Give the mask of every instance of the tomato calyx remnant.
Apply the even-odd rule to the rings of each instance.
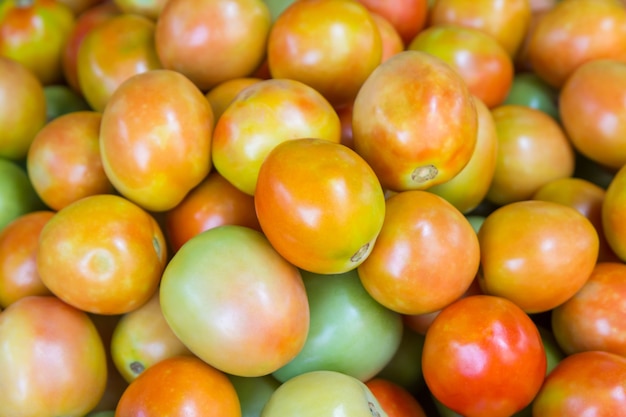
[[[369,242],[359,248],[359,250],[349,259],[353,262],[359,262],[368,251],[370,244]]]
[[[421,166],[415,169],[411,174],[411,179],[418,184],[421,184],[433,179],[438,175],[438,169],[434,165],[430,164],[429,165]]]
[[[145,366],[141,363],[137,361],[133,361],[129,366],[132,372],[137,375],[141,374],[145,369]]]

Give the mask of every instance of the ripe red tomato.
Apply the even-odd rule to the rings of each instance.
[[[474,150],[477,139],[478,119],[475,106],[466,84],[458,73],[449,65],[439,58],[424,52],[408,50],[397,54],[378,66],[361,88],[354,102],[352,123],[354,148],[369,164],[377,175],[384,188],[396,191],[423,189],[445,182],[458,174],[468,162]]]
[[[273,78],[286,78],[303,82],[321,93],[332,104],[336,106],[351,103],[366,79],[381,62],[382,44],[380,33],[368,9],[356,0],[301,0],[293,3],[280,14],[273,24],[269,36],[267,48],[267,56],[269,69]]]
[[[481,255],[481,270],[479,274],[479,283],[484,293],[508,298],[528,313],[544,312],[554,308],[569,299],[584,285],[594,268],[598,255],[599,241],[597,233],[592,223],[583,215],[572,207],[548,201],[529,200],[508,204],[499,208],[487,216],[478,233]]]
[[[261,64],[265,55],[267,40],[271,24],[271,17],[267,5],[261,0],[170,0],[166,4],[157,21],[154,41],[159,58],[164,68],[176,71],[186,76],[202,91],[206,91],[220,83],[230,79],[250,76]]]
[[[135,309],[147,302],[156,291],[167,257],[165,242],[161,229],[152,216],[130,201],[115,195],[94,195],[79,200],[58,211],[46,224],[41,232],[37,256],[37,267],[42,281],[53,293],[66,302],[84,311],[100,314],[122,314]]]
[[[368,164],[349,147],[322,139],[296,139],[278,144],[267,156],[260,169],[255,197],[255,205],[258,219],[263,231],[275,249],[291,263],[304,270],[324,274],[342,273],[358,267],[371,252],[384,221],[385,205],[384,194],[377,177]]]
[[[180,203],[187,193],[204,179],[211,169],[211,141],[214,119],[210,104],[199,89],[188,78],[172,70],[153,70],[133,76],[116,89],[102,115],[100,138],[101,155],[105,172],[116,189],[124,196],[150,211],[166,211]]]
[[[20,299],[0,313],[0,370],[0,416],[30,416],[47,417],[84,415],[97,405],[104,392],[107,376],[105,349],[96,328],[87,314],[51,296],[31,296]]]
[[[391,310],[405,314],[422,314],[440,310],[462,296],[476,276],[480,259],[478,240],[473,228],[461,212],[442,198],[426,191],[413,190],[401,192],[386,199],[385,219],[383,226],[370,254],[358,268],[358,273],[365,288],[372,297]]]
[[[366,382],[366,385],[379,402],[382,408],[386,413],[388,417],[426,417],[425,412],[421,405],[418,401],[408,390],[397,384],[384,378],[376,377]]]
[[[527,406],[533,399],[541,387],[546,370],[546,356],[539,331],[528,315],[512,302],[500,297],[485,295],[475,295],[458,300],[441,311],[426,333],[422,358],[423,374],[430,392],[444,405],[466,417],[508,417]]]

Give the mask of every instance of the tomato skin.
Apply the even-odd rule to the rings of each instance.
[[[405,48],[402,38],[394,26],[386,18],[379,14],[372,12],[369,14],[371,14],[375,24],[379,31],[381,38],[382,46],[381,63],[397,53],[402,52]],[[345,105],[352,104],[349,103]]]
[[[48,85],[62,82],[62,58],[63,50],[75,23],[75,18],[71,9],[65,5],[55,0],[36,0],[22,4],[18,1],[4,1],[0,6],[0,55],[16,60],[33,72],[43,85]]]
[[[354,102],[352,123],[354,149],[368,162],[379,178],[384,188],[395,191],[415,189],[424,189],[451,179],[467,164],[475,147],[477,131],[477,112],[467,86],[458,73],[442,60],[424,52],[408,50],[397,54],[378,66],[360,90]]]
[[[541,387],[546,369],[546,356],[539,331],[531,319],[515,304],[503,298],[486,295],[474,295],[459,300],[443,309],[431,325],[426,334],[422,359],[423,372],[426,383],[433,395],[443,404],[466,417],[502,417],[509,416],[527,406],[533,399]]]
[[[602,225],[606,239],[611,249],[620,260],[626,261],[626,224],[624,214],[626,211],[626,164],[614,176],[608,185],[602,206]]]
[[[100,146],[104,170],[111,182],[122,195],[150,211],[166,211],[180,203],[187,193],[204,179],[211,169],[211,140],[214,119],[210,103],[190,80],[177,72],[166,70],[154,70],[131,77],[116,90],[102,115],[100,138]]]
[[[107,377],[105,349],[96,329],[87,314],[62,302],[58,298],[50,296],[30,296],[18,300],[0,314],[0,349],[3,353],[0,357],[0,414],[4,416],[37,417],[82,416],[95,407],[103,394]]]
[[[367,381],[366,385],[372,392],[379,402],[384,411],[388,414],[388,417],[427,417],[421,405],[413,395],[409,391],[393,382],[382,378],[377,377]]]
[[[384,221],[385,203],[384,194],[376,176],[368,164],[351,149],[343,145],[321,139],[296,139],[278,144],[268,155],[261,167],[255,197],[255,207],[261,228],[277,251],[290,262],[300,268],[314,273],[329,274],[346,272],[355,268],[365,260],[371,251]]]
[[[262,80],[261,78],[251,77],[242,77],[228,80],[220,83],[209,90],[205,95],[211,104],[215,119],[216,122],[241,91],[250,86]]]
[[[403,45],[408,45],[413,38],[423,29],[427,22],[428,11],[429,5],[427,0],[413,0],[387,1],[383,2],[375,0],[359,0],[370,12],[381,16],[393,26],[399,35]]]
[[[626,389],[626,358],[612,353],[601,351],[590,351],[570,355],[561,360],[548,376],[533,403],[532,412],[533,417],[547,417],[580,416],[590,413],[598,417],[612,417],[620,414],[620,410],[626,409],[626,399],[622,394]]]

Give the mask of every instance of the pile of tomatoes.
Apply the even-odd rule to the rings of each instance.
[[[172,416],[267,417],[405,417],[614,416],[626,405],[626,1],[614,0],[6,0],[0,3],[0,417],[133,417]]]

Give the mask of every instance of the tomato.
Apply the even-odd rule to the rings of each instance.
[[[381,62],[385,61],[389,58],[397,53],[402,52],[405,48],[404,43],[398,31],[388,19],[377,13],[371,11],[370,13],[378,29],[381,39],[381,45],[382,49],[381,56]]]
[[[548,201],[531,200],[507,204],[487,216],[478,233],[481,253],[481,270],[479,274],[479,283],[484,293],[508,298],[529,313],[538,313],[550,310],[572,297],[585,283],[591,274],[596,263],[599,245],[598,235],[592,223],[583,215],[574,208],[558,203]]]
[[[490,187],[495,172],[498,150],[498,138],[494,119],[489,109],[479,98],[473,96],[478,118],[478,128],[475,148],[470,159],[463,169],[451,179],[441,184],[429,187],[428,191],[444,198],[463,213],[468,213],[475,209],[485,198]]]
[[[570,355],[564,358],[547,377],[533,404],[532,412],[534,417],[580,416],[591,415],[602,417],[617,416],[626,406],[626,398],[623,394],[626,389],[626,358],[612,353],[601,351],[590,351]]]
[[[429,17],[430,26],[446,23],[475,28],[483,31],[496,39],[513,58],[521,46],[530,23],[532,11],[529,0],[476,0],[472,1],[460,0],[435,0],[430,10]]]
[[[133,14],[120,14],[109,18],[100,24],[92,28],[84,37],[78,51],[77,60],[77,71],[80,90],[93,110],[102,112],[113,94],[122,83],[134,75],[161,68],[154,44],[155,23],[146,17]]]
[[[201,182],[211,170],[211,141],[214,119],[210,103],[191,81],[179,73],[168,70],[154,70],[131,77],[115,91],[102,115],[100,138],[101,155],[105,172],[116,189],[124,196],[150,211],[166,211],[178,205],[189,191]]]
[[[552,326],[556,340],[566,354],[571,354],[579,352],[598,350],[610,352],[626,357],[626,340],[624,334],[626,311],[622,304],[626,291],[626,265],[620,262],[607,262],[597,264],[584,286],[572,297],[564,303],[553,309],[551,317]]]
[[[169,0],[157,20],[155,38],[156,50],[164,68],[176,71],[186,76],[202,91],[206,91],[220,83],[230,79],[250,76],[261,64],[266,52],[266,46],[271,24],[271,16],[268,8],[262,0]]]
[[[242,90],[262,80],[261,78],[249,77],[238,78],[230,79],[220,83],[209,90],[205,95],[211,105],[216,123],[226,109]]]
[[[42,230],[37,254],[37,268],[43,282],[53,293],[66,302],[84,311],[100,314],[122,314],[135,309],[147,302],[156,291],[167,256],[165,242],[161,229],[152,216],[130,201],[115,195],[94,195],[79,200],[58,211],[47,223]]]
[[[263,235],[259,231],[236,225],[224,225],[206,231],[192,238],[172,257],[163,274],[160,288],[161,306],[164,317],[178,338],[197,356],[223,372],[239,376],[260,376],[273,372],[294,358],[304,345],[309,327],[309,311],[306,293],[299,270],[278,254]]]
[[[82,96],[65,84],[61,84],[59,85],[51,85],[44,87],[44,92],[46,103],[46,116],[47,122],[49,122],[68,113],[82,111],[87,111],[91,109],[88,104]]]
[[[322,139],[297,139],[280,143],[269,153],[260,169],[255,197],[255,207],[261,228],[274,248],[286,259],[297,267],[316,273],[331,274],[346,272],[359,266],[371,252],[384,221],[385,197],[377,177],[368,164],[349,147]]]
[[[361,3],[373,14],[380,15],[390,23],[396,30],[402,41],[403,45],[409,44],[414,37],[424,28],[427,22],[428,8],[428,0],[404,0],[388,1],[366,0],[357,0]]]
[[[575,153],[572,145],[560,124],[544,112],[527,106],[509,104],[496,107],[492,111],[498,138],[498,151],[495,170],[486,198],[497,205],[501,205],[529,199],[536,190],[546,183],[559,178],[571,177],[575,167]]]
[[[211,228],[227,224],[235,224],[261,230],[256,214],[253,197],[236,188],[216,171],[212,171],[198,186],[191,190],[177,206],[165,213],[165,232],[173,251],[178,251],[182,245],[192,237]]]
[[[148,1],[138,0],[113,0],[114,4],[124,13],[136,14],[144,16],[156,21],[158,19],[168,0],[152,0]]]
[[[28,68],[13,60],[0,56],[0,97],[4,97],[0,102],[0,157],[17,161],[24,159],[33,140],[38,131],[43,127],[47,120],[46,109],[46,100],[42,84]]]
[[[424,335],[417,332],[407,326],[403,316],[403,327],[402,338],[398,347],[392,358],[376,376],[385,379],[398,385],[411,392],[416,392],[424,387],[421,361],[424,339]]]
[[[197,358],[188,356],[178,356],[162,360],[149,368],[133,381],[124,392],[116,409],[115,417],[133,417],[137,416],[150,417],[192,415],[211,417],[241,417],[240,405],[235,389],[226,375]]]
[[[96,328],[86,313],[74,308],[51,296],[31,296],[20,299],[0,313],[0,349],[3,353],[0,357],[0,414],[6,416],[50,417],[63,416],[82,416],[95,407],[103,394],[107,376],[105,350]]]
[[[272,375],[267,375],[256,377],[243,377],[228,374],[227,376],[235,388],[240,404],[242,417],[259,417],[263,408],[271,396],[281,384]]]
[[[626,52],[624,61],[604,59],[596,59],[582,64],[573,72],[560,90],[559,99],[559,111],[564,128],[575,149],[592,160],[611,169],[617,170],[626,164],[625,138],[626,134],[626,115],[623,110],[626,99]]]
[[[314,417],[336,415],[343,415],[353,417],[388,417],[369,388],[361,380],[339,372],[322,370],[308,372],[294,377],[284,383],[273,393],[262,412],[260,417]]]
[[[404,314],[422,314],[439,310],[456,300],[469,288],[477,273],[480,258],[478,240],[472,227],[462,213],[442,198],[426,191],[416,190],[401,192],[386,199],[385,220],[381,231],[368,258],[358,268],[359,276],[367,292],[381,304],[394,311]]]
[[[0,4],[0,55],[14,60],[20,63],[30,70],[45,85],[59,83],[63,81],[62,66],[62,58],[63,50],[75,23],[75,18],[71,9],[64,4],[55,0],[8,0]]]
[[[532,72],[523,72],[515,74],[511,87],[505,99],[502,104],[524,105],[544,112],[558,121],[560,120],[558,104],[558,91],[542,80],[539,76]]]
[[[602,225],[604,234],[611,249],[622,261],[626,261],[626,224],[624,214],[626,211],[626,168],[622,167],[615,175],[610,182],[606,192],[602,206]]]
[[[459,300],[443,309],[431,325],[426,334],[422,359],[424,378],[432,394],[443,404],[466,417],[509,416],[527,406],[533,399],[541,387],[546,369],[546,356],[539,331],[528,315],[514,303],[504,298],[486,295],[474,295]]]
[[[367,293],[360,282],[356,269],[345,273],[328,276],[301,271],[308,299],[310,314],[310,326],[306,342],[296,357],[272,374],[281,383],[307,372],[321,370],[337,371],[366,382],[382,370],[391,359],[398,348],[401,341],[403,326],[400,315],[382,306]]]
[[[0,157],[0,231],[2,231],[8,224],[22,215],[26,214],[33,211],[46,209],[45,205],[41,202],[30,181],[27,174],[20,165],[12,161]]]
[[[388,417],[426,417],[425,411],[415,397],[407,390],[391,381],[381,378],[374,378],[366,381],[367,386],[379,402],[383,410],[387,413]]]
[[[44,210],[27,213],[17,218],[0,231],[0,307],[6,307],[18,300],[30,295],[51,295],[49,289],[43,284],[37,271],[36,258],[40,233],[43,227],[55,213],[51,211]]]
[[[420,51],[408,50],[397,54],[378,66],[360,90],[353,105],[353,136],[354,148],[370,165],[377,175],[384,188],[396,191],[423,189],[445,182],[458,174],[468,162],[475,148],[477,133],[477,111],[466,84],[457,72],[441,59]]]
[[[249,195],[254,195],[260,168],[270,151],[279,144],[288,140],[304,138],[316,138],[338,143],[340,139],[340,121],[333,107],[321,94],[309,86],[298,81],[286,79],[270,79],[256,83],[237,96],[226,109],[216,124],[212,140],[212,159],[217,171],[236,187]]]
[[[103,169],[99,144],[101,113],[89,111],[79,111],[62,116],[46,124],[35,137],[28,152],[27,159],[28,175],[35,190],[46,205],[54,210],[59,210],[73,202],[90,195],[113,193],[114,189]]]
[[[267,51],[268,67],[273,78],[286,78],[303,82],[318,91],[335,106],[348,104],[353,101],[364,82],[381,61],[382,51],[382,43],[380,33],[368,9],[356,0],[301,0],[293,3],[280,14],[273,24],[268,38]]]
[[[626,7],[615,0],[561,0],[536,23],[528,44],[528,58],[534,72],[549,84],[557,88],[561,88],[569,76],[583,63],[592,60],[605,58],[626,61]]]
[[[425,29],[418,34],[408,45],[408,49],[429,53],[442,59],[456,70],[466,83],[471,94],[482,100],[487,107],[492,108],[501,104],[506,97],[512,83],[514,74],[514,67],[512,58],[500,43],[493,37],[478,29],[459,25],[442,23]]]

